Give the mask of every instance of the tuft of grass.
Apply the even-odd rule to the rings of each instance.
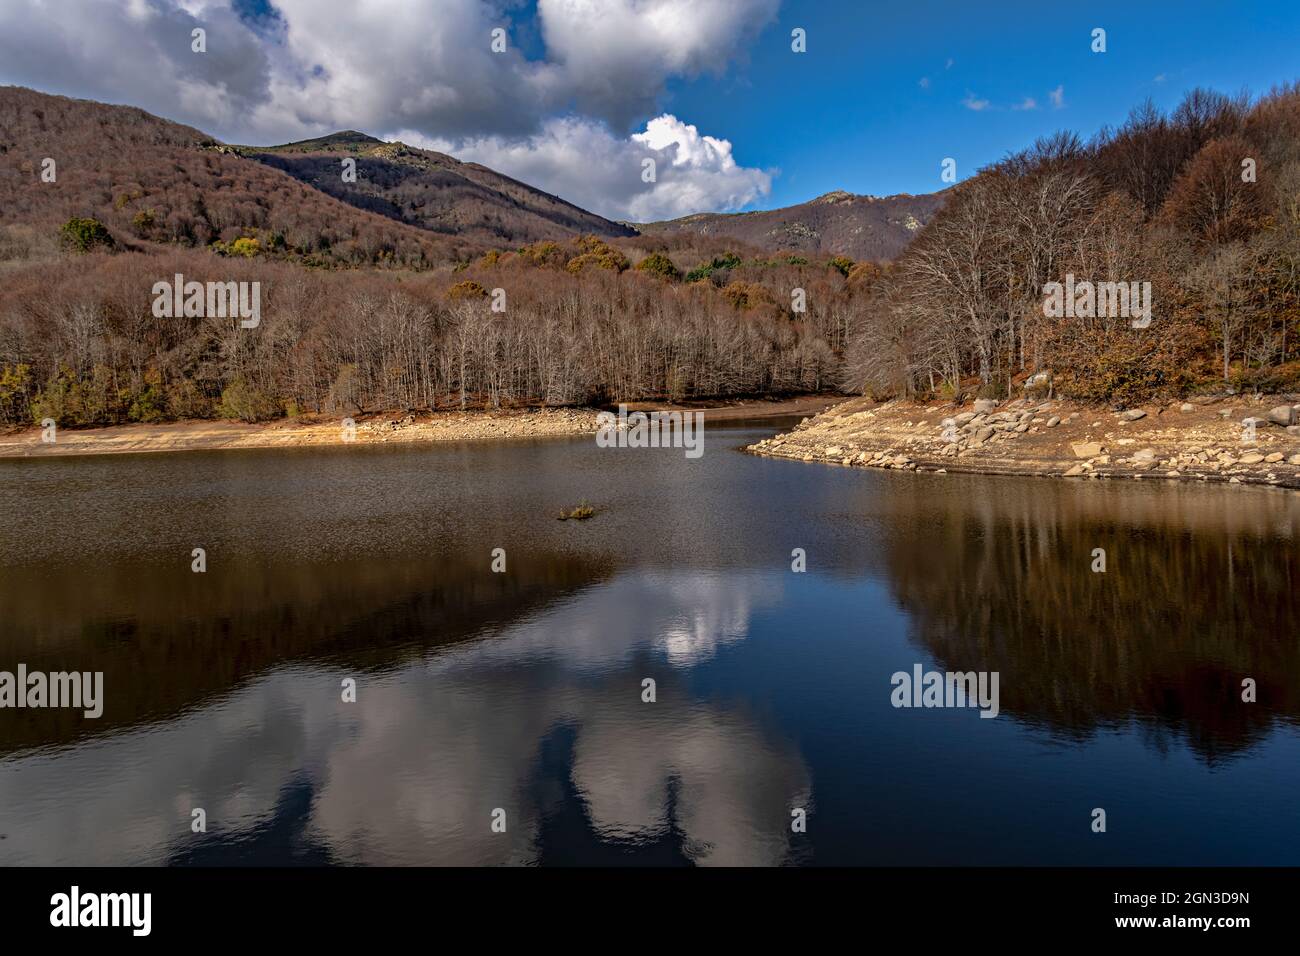
[[[566,512],[562,510],[558,517],[558,520],[585,520],[591,518],[595,513],[595,509],[584,502],[578,506]]]

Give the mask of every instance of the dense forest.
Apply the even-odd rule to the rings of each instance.
[[[5,270],[0,294],[0,421],[13,424],[43,419],[86,425],[215,415],[255,420],[302,413],[351,414],[368,410],[585,403],[618,400],[806,392],[835,387],[849,323],[851,283],[838,266],[716,255],[699,281],[686,283],[665,253],[645,253],[637,268],[625,252],[593,236],[564,243],[542,243],[503,255],[490,253],[468,266],[417,273],[382,270],[309,270],[293,264],[190,249],[135,255],[100,251]],[[262,322],[255,330],[223,318],[155,318],[151,286],[177,273],[192,281],[260,282]],[[787,291],[794,285],[807,289],[808,311],[795,314]]]
[[[884,265],[685,232],[624,237],[588,235],[510,245],[436,230],[366,210],[190,130],[137,111],[6,88],[0,97],[0,425],[19,426],[49,418],[72,426],[215,416],[260,420],[286,415],[767,395],[835,389],[930,399],[1011,394],[1029,373],[1050,369],[1060,394],[1117,404],[1205,389],[1292,389],[1300,373],[1293,325],[1300,311],[1300,92],[1289,86],[1255,101],[1196,90],[1167,116],[1148,104],[1086,142],[1067,132],[1042,141],[945,192],[943,206],[895,261]],[[1154,322],[1141,330],[1118,318],[1044,316],[1043,287],[1070,274],[1091,281],[1151,282]],[[189,281],[260,283],[262,323],[254,330],[223,318],[154,317],[152,286],[179,273]],[[59,159],[58,186],[40,179],[46,156]]]
[[[1300,315],[1300,88],[1295,85],[1273,91],[1256,102],[1195,89],[1167,116],[1148,103],[1134,110],[1120,128],[1103,130],[1087,143],[1070,133],[1058,134],[996,164],[954,189],[944,207],[873,288],[867,306],[857,312],[844,372],[847,386],[877,394],[950,395],[972,385],[988,397],[1005,396],[1029,371],[1050,370],[1061,393],[1084,399],[1120,403],[1208,388],[1280,390],[1297,387],[1299,348],[1293,328]],[[1094,282],[1150,282],[1154,321],[1142,330],[1114,317],[1046,318],[1043,307],[1043,286],[1070,276]]]

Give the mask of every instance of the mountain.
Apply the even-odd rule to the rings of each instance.
[[[497,246],[519,246],[546,239],[559,240],[578,234],[620,237],[636,235],[635,230],[586,211],[561,199],[475,163],[465,163],[443,153],[411,147],[400,142],[385,142],[355,131],[344,131],[320,138],[272,147],[234,147],[240,154],[258,160],[351,205],[436,233],[472,238]],[[356,161],[356,182],[343,182],[341,160],[350,157]]]
[[[837,191],[786,209],[735,214],[704,214],[644,225],[614,222],[481,165],[350,130],[272,147],[228,145],[194,128],[162,119],[136,108],[49,95],[18,87],[0,87],[0,238],[0,246],[53,244],[61,226],[76,217],[101,221],[118,245],[139,248],[168,243],[227,251],[237,238],[257,238],[261,253],[322,266],[386,265],[421,268],[472,259],[486,251],[592,234],[604,238],[680,235],[734,239],[762,249],[812,251],[880,261],[894,258],[943,203],[943,194],[878,198]],[[343,159],[355,160],[355,182],[343,180]],[[52,182],[43,177],[47,159],[54,161]]]
[[[635,235],[634,231],[479,165],[350,131],[270,148],[228,145],[194,128],[162,119],[140,109],[50,95],[19,87],[0,88],[0,246],[25,246],[29,254],[56,241],[59,228],[75,217],[101,221],[119,247],[142,248],[163,244],[224,249],[241,236],[258,238],[263,254],[324,266],[389,265],[423,268],[441,263],[468,261],[488,250],[589,233],[610,237]],[[357,183],[343,183],[340,158],[357,159]],[[41,174],[50,167],[52,181]]]
[[[811,251],[879,262],[893,260],[942,206],[946,193],[878,197],[834,191],[801,204],[773,210],[728,214],[706,213],[660,222],[635,225],[645,235],[684,233],[728,237],[762,248]]]
[[[140,109],[49,95],[18,87],[0,87],[0,223],[11,246],[24,234],[32,251],[55,238],[61,225],[76,217],[100,220],[119,247],[146,249],[159,244],[204,247],[255,236],[265,253],[317,265],[393,264],[420,267],[467,258],[482,250],[480,244],[433,234],[345,204],[275,169],[242,156],[197,129],[161,119]]]

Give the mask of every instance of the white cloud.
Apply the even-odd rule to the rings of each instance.
[[[493,136],[452,140],[423,136],[417,131],[402,131],[394,135],[412,145],[449,153],[462,160],[479,163],[558,195],[608,218],[643,222],[676,217],[702,211],[723,211],[739,208],[770,193],[771,173],[737,164],[729,141],[701,134],[697,128],[668,113],[648,121],[645,130],[625,138],[615,136],[605,124],[575,116],[548,120],[537,134],[520,138]],[[643,182],[644,159],[655,159],[655,182]]]
[[[1032,97],[1027,97],[1020,103],[1012,106],[1013,110],[1023,111],[1036,110],[1038,105],[1036,100]]]
[[[986,110],[990,105],[990,100],[978,97],[973,93],[968,91],[966,96],[962,102],[965,107],[976,112]]]
[[[1064,107],[1064,96],[1063,85],[1058,85],[1058,87],[1048,93],[1051,104],[1054,109],[1059,109]]]
[[[750,39],[775,16],[780,0],[538,0],[538,13],[549,58],[558,65],[579,107],[624,127],[648,101],[641,91],[658,92],[666,76],[720,72],[732,56],[743,50]]]
[[[922,77],[919,81],[919,86],[923,89],[929,89],[931,84],[929,77]]]
[[[546,44],[543,57],[529,61],[512,42],[505,54],[490,51],[491,30],[526,16],[517,5],[475,0],[390,0],[381,4],[339,0],[275,0],[273,16],[238,17],[230,0],[61,0],[54,16],[44,0],[5,0],[0,5],[0,82],[133,105],[197,126],[230,141],[266,143],[343,128],[372,130],[414,129],[431,136],[520,135],[536,132],[548,118],[574,109],[625,130],[634,117],[654,114],[668,78],[722,70],[775,14],[779,0],[538,0],[536,26]],[[207,54],[192,53],[189,32],[198,25],[207,29]]]

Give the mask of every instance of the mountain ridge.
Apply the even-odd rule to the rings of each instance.
[[[896,257],[945,202],[946,193],[918,194],[903,193],[887,196],[856,194],[843,190],[833,190],[798,204],[774,209],[727,213],[695,213],[669,220],[628,224],[647,236],[687,232],[707,236],[725,236],[766,248],[845,255],[855,260],[888,261]]]

